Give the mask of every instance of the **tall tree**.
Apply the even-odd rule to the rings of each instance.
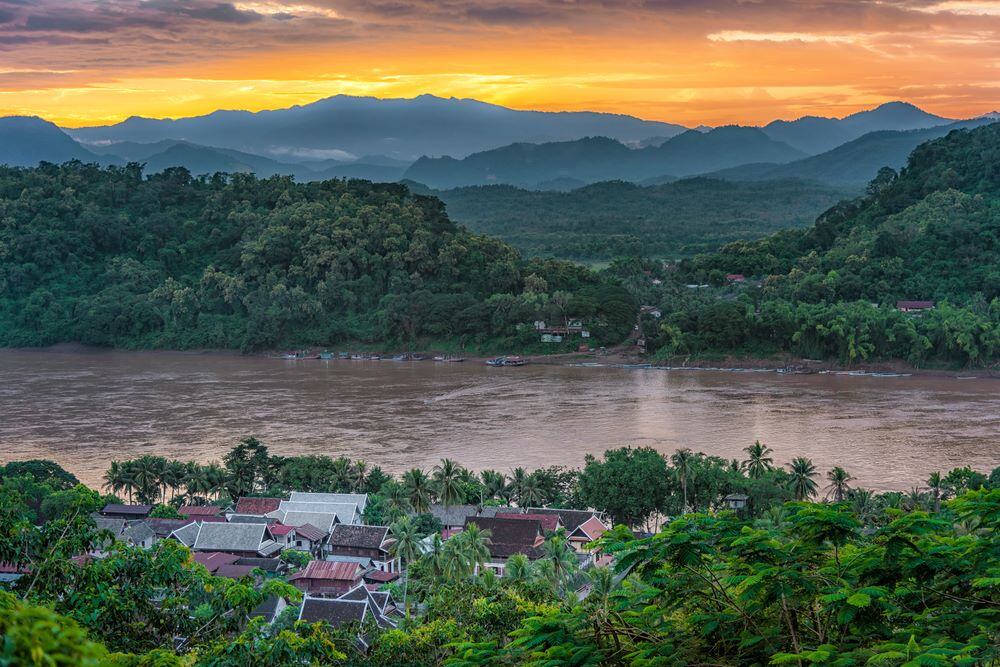
[[[829,484],[826,488],[827,492],[827,497],[833,496],[834,502],[841,502],[846,498],[850,488],[849,483],[855,479],[840,466],[836,466],[826,474]]]
[[[815,467],[810,459],[803,457],[797,457],[791,461],[789,465],[790,473],[790,485],[795,498],[800,501],[808,499],[816,494],[817,484],[814,478],[818,475]]]
[[[747,455],[747,459],[743,462],[743,466],[750,478],[759,479],[767,472],[773,469],[773,460],[770,455],[773,453],[771,449],[757,440],[753,444],[747,447],[743,450]]]

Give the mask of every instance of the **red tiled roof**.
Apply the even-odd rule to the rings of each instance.
[[[178,508],[178,514],[188,517],[195,516],[215,516],[219,514],[222,508],[213,505],[199,506],[193,506],[185,505]]]
[[[556,514],[542,514],[498,513],[495,518],[502,519],[527,520],[538,520],[543,530],[547,532],[555,531],[558,527],[560,517]]]
[[[203,565],[208,569],[210,573],[215,573],[222,565],[230,565],[236,562],[240,557],[232,554],[220,552],[200,552],[193,555],[195,561]]]
[[[233,564],[223,564],[218,567],[214,574],[217,576],[235,579],[250,575],[255,568],[253,566]]]
[[[598,539],[608,528],[595,516],[592,517],[578,526],[573,535],[579,535],[594,540]]]
[[[236,514],[263,515],[278,510],[282,499],[278,498],[254,497],[242,497],[237,500],[235,511]]]
[[[300,536],[309,541],[314,542],[322,540],[327,534],[325,531],[311,524],[306,523],[295,528],[295,532],[297,536]]]
[[[373,570],[373,571],[366,573],[363,578],[368,582],[385,583],[393,581],[399,578],[400,574],[392,572],[385,572],[377,570]]]
[[[341,562],[319,561],[314,560],[309,562],[305,569],[289,577],[289,581],[301,579],[312,579],[346,581],[356,581],[360,575],[360,566],[353,562]]]
[[[268,527],[270,532],[273,536],[283,536],[296,529],[294,526],[288,526],[280,524],[274,524]]]

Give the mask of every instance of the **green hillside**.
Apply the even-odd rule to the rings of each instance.
[[[591,328],[597,340],[620,341],[632,328],[636,305],[624,289],[600,283],[596,275],[580,267],[554,261],[525,263],[513,247],[495,239],[472,234],[448,220],[440,200],[413,195],[402,185],[337,180],[300,184],[282,176],[261,180],[246,174],[195,179],[178,167],[144,178],[138,165],[105,168],[74,162],[31,169],[0,168],[0,346],[47,345],[68,340],[110,346],[258,349],[285,345],[323,345],[344,339],[402,343],[418,338],[453,339],[469,344],[502,347],[538,341],[533,331],[521,331],[517,325],[568,311],[595,322]]]
[[[840,200],[855,195],[854,191],[789,179],[771,182],[740,183],[695,177],[663,185],[643,187],[621,181],[599,183],[566,192],[531,191],[503,185],[461,188],[442,191],[428,191],[444,201],[450,217],[477,232],[499,236],[528,255],[597,260],[626,256],[676,257],[714,250],[727,243],[741,239],[755,239],[785,228],[809,224],[822,212]]]
[[[848,361],[892,357],[918,362],[937,359],[968,363],[993,363],[1000,355],[1000,123],[971,130],[959,130],[917,148],[900,175],[887,168],[870,184],[866,197],[831,208],[809,229],[785,231],[759,241],[731,243],[716,253],[681,262],[678,283],[709,283],[720,286],[713,291],[678,288],[661,298],[670,315],[657,344],[680,351],[794,352],[806,356],[837,356]],[[893,305],[898,300],[935,300],[935,309],[918,315],[900,313]],[[739,273],[759,279],[760,285],[723,287],[726,275]]]

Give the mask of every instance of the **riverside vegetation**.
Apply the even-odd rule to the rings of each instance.
[[[352,633],[295,621],[295,613],[282,615],[272,627],[248,617],[267,594],[285,595],[294,606],[301,594],[279,578],[231,580],[213,577],[179,544],[166,539],[148,551],[115,543],[103,558],[71,560],[108,538],[96,531],[89,514],[108,500],[50,461],[15,462],[0,469],[0,562],[29,570],[8,592],[0,591],[1,656],[7,664],[153,666],[321,665],[779,665],[996,665],[1000,654],[1000,467],[987,476],[967,468],[934,475],[910,493],[877,493],[853,487],[849,473],[837,467],[822,477],[808,459],[795,458],[783,469],[765,444],[748,445],[743,461],[727,461],[682,449],[668,458],[650,449],[616,448],[576,469],[485,471],[477,475],[446,459],[430,472],[414,469],[397,478],[347,458],[271,456],[260,442],[247,437],[218,463],[205,466],[149,457],[111,464],[106,477],[107,491],[159,504],[156,513],[169,516],[181,502],[228,504],[236,495],[279,494],[292,490],[369,492],[367,523],[391,523],[396,554],[407,564],[407,618],[395,629],[367,628],[370,651],[358,652]],[[565,534],[548,534],[540,560],[510,559],[505,577],[473,574],[489,540],[488,531],[468,531],[421,554],[416,542],[441,528],[425,510],[432,501],[594,507],[610,513],[618,524],[597,545],[615,564],[580,572],[564,547]],[[752,498],[747,510],[724,510],[723,496],[736,490]],[[663,522],[653,535],[632,531],[660,515]]]
[[[638,258],[616,260],[599,272],[556,259],[524,259],[507,243],[471,233],[449,221],[439,200],[410,193],[404,186],[351,181],[298,184],[287,178],[258,179],[242,174],[197,178],[180,168],[143,178],[140,165],[103,168],[74,162],[31,169],[0,168],[0,346],[38,346],[70,341],[117,347],[230,348],[249,350],[355,341],[388,346],[439,345],[495,352],[567,351],[575,342],[541,345],[531,323],[538,319],[557,323],[571,317],[584,320],[596,345],[620,344],[633,329],[640,304],[659,306],[664,318],[642,322],[648,350],[660,359],[678,355],[793,355],[852,363],[895,358],[919,365],[987,366],[996,363],[1000,350],[1000,123],[971,130],[957,130],[917,148],[903,172],[884,169],[861,198],[833,206],[810,228],[783,231],[761,240],[733,242],[715,253],[687,258],[676,267]],[[918,317],[897,311],[895,300],[936,300],[936,308]],[[728,274],[744,274],[750,281],[727,286]]]

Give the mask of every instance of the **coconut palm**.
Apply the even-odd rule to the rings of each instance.
[[[135,484],[138,498],[140,502],[149,503],[155,502],[159,496],[161,479],[164,463],[161,458],[147,455],[134,460],[129,463],[132,478]]]
[[[423,471],[418,468],[414,468],[405,472],[402,477],[403,483],[406,489],[410,503],[414,511],[418,513],[426,513],[429,511],[432,498],[432,491],[431,480]]]
[[[432,477],[434,488],[441,503],[446,507],[464,502],[464,493],[461,478],[461,467],[453,460],[445,458],[433,470]]]
[[[350,486],[352,491],[357,492],[363,489],[367,474],[367,464],[364,460],[359,460],[349,467],[348,473]]]
[[[104,481],[103,488],[112,494],[116,494],[121,491],[125,490],[128,486],[129,482],[126,468],[122,464],[117,461],[112,461],[104,476]]]
[[[826,488],[828,498],[832,495],[834,502],[841,502],[845,499],[850,488],[849,483],[855,479],[846,471],[842,467],[836,466],[826,474],[829,484]]]
[[[483,489],[483,496],[482,500],[491,500],[497,498],[502,498],[507,486],[506,476],[498,471],[492,470],[483,470],[480,476]]]
[[[526,556],[522,554],[514,554],[507,559],[504,571],[504,579],[511,583],[527,583],[530,577],[530,563]]]
[[[542,484],[537,471],[530,474],[521,482],[520,491],[518,498],[518,507],[529,507],[541,503],[543,497]]]
[[[574,553],[568,546],[565,531],[561,530],[546,539],[541,548],[544,559],[550,563],[548,570],[551,577],[551,585],[562,594],[566,592],[573,577],[578,570],[578,561]]]
[[[177,460],[171,460],[166,465],[163,472],[162,479],[166,486],[170,488],[171,492],[171,500],[175,497],[180,488],[185,486],[187,479],[187,467],[185,463]]]
[[[408,489],[402,484],[394,480],[384,485],[381,492],[383,496],[386,514],[391,517],[398,517],[406,514],[413,509],[410,501]]]
[[[330,483],[332,490],[336,492],[347,492],[351,490],[352,486],[353,472],[352,470],[353,466],[350,460],[345,457],[339,457],[333,461],[331,466]]]
[[[422,557],[427,561],[434,576],[442,576],[444,571],[444,542],[441,537],[440,533],[434,533],[431,537],[430,543]]]
[[[774,452],[768,447],[757,440],[753,444],[743,449],[748,458],[743,462],[743,466],[750,478],[755,479],[759,479],[767,472],[773,469],[773,459],[769,456]]]
[[[940,472],[932,472],[927,481],[927,485],[931,493],[934,503],[934,513],[940,512],[941,502],[947,495],[948,487]]]
[[[817,483],[813,478],[818,474],[814,465],[810,459],[803,457],[797,457],[791,461],[789,465],[790,471],[790,486],[795,498],[800,501],[804,500],[815,495],[817,488]]]
[[[203,468],[210,488],[209,492],[217,499],[225,492],[229,484],[229,476],[225,468],[217,462],[212,462]]]
[[[208,468],[197,465],[195,468],[187,471],[187,479],[186,486],[188,495],[193,498],[207,498],[213,491],[213,486],[209,477]]]
[[[390,531],[394,541],[389,547],[390,554],[395,558],[399,558],[403,563],[408,564],[421,557],[421,538],[416,526],[409,517],[402,517],[390,526]]]
[[[470,575],[475,572],[478,567],[484,564],[490,555],[489,548],[491,541],[491,532],[487,529],[482,529],[474,523],[470,523],[457,535],[449,540],[447,544],[455,544],[456,555],[461,562],[461,572]]]
[[[688,483],[691,477],[694,454],[689,448],[683,448],[676,451],[671,457],[671,463],[674,465],[675,473],[681,485],[682,489],[683,502],[682,513],[686,512],[688,508],[688,497],[687,493]]]
[[[872,520],[878,510],[878,504],[875,496],[869,489],[850,489],[847,493],[847,498],[850,502],[851,510],[862,524],[868,525]]]
[[[510,483],[508,488],[512,499],[517,499],[519,506],[523,486],[528,476],[527,471],[521,467],[517,467],[512,472],[510,479]]]

